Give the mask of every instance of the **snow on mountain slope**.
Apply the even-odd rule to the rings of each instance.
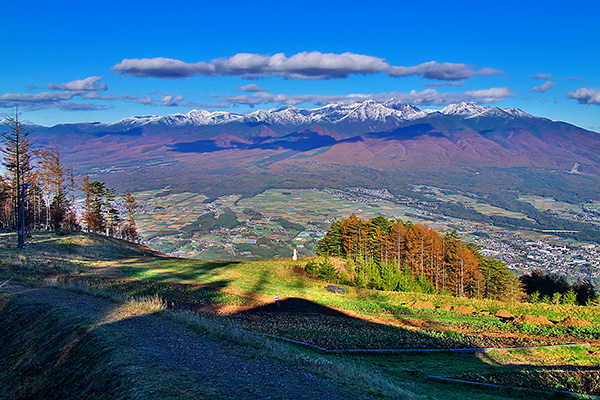
[[[386,106],[373,100],[369,100],[353,105],[348,111],[345,116],[335,122],[385,122],[389,118],[400,120],[402,119],[402,111],[397,110]]]
[[[536,118],[536,117],[517,108],[506,108],[502,110],[514,117],[519,118]]]
[[[335,124],[360,123],[374,124],[393,123],[401,123],[405,121],[414,121],[434,113],[466,119],[481,117],[506,118],[537,118],[516,108],[501,109],[497,107],[485,107],[473,102],[465,102],[449,105],[441,110],[423,110],[395,99],[390,99],[382,103],[372,100],[351,104],[333,104],[314,109],[305,109],[287,106],[265,110],[259,110],[246,115],[222,111],[193,110],[185,114],[175,114],[164,116],[138,116],[124,119],[116,124],[112,124],[113,128],[129,129],[146,126],[163,126],[173,128],[219,125],[235,122],[252,124],[257,123],[285,126],[296,126],[327,123]]]
[[[473,102],[462,102],[458,104],[451,104],[444,108],[440,112],[445,115],[452,115],[461,116],[467,118],[471,118],[477,116],[486,112],[487,108]]]

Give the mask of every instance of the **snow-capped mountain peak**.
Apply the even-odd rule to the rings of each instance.
[[[517,108],[506,108],[502,110],[514,117],[521,118],[533,118],[535,117],[530,114],[525,112]]]
[[[192,110],[186,114],[188,121],[195,125],[213,125],[225,123],[242,118],[243,115],[235,113],[226,112],[220,111],[211,112],[204,110]]]
[[[432,113],[440,113],[447,116],[454,116],[465,119],[480,117],[509,118],[534,118],[533,116],[516,108],[501,109],[497,107],[485,107],[473,102],[464,102],[457,104],[451,104],[440,110],[422,110],[416,107],[392,98],[383,102],[368,100],[352,104],[332,104],[314,109],[306,109],[290,106],[286,106],[265,110],[259,110],[246,115],[222,111],[193,110],[185,114],[175,114],[162,117],[156,116],[133,117],[122,120],[117,124],[130,128],[148,125],[159,125],[171,127],[185,127],[213,125],[218,125],[236,121],[247,123],[266,123],[272,125],[293,125],[297,126],[324,123],[383,123],[407,121],[423,118]]]
[[[456,115],[466,117],[473,117],[481,114],[485,112],[487,108],[480,105],[474,102],[462,102],[458,104],[451,104],[444,108],[440,112],[445,115]]]

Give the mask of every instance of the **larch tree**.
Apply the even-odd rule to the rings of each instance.
[[[55,231],[75,231],[80,229],[74,210],[74,181],[71,168],[70,172],[70,176],[65,176],[65,169],[61,161],[61,156],[58,147],[54,146],[49,150],[43,149],[38,151],[39,169],[43,184],[45,188],[48,205],[47,220],[47,226],[49,226]],[[67,191],[68,178],[69,178],[71,199],[69,199]]]
[[[104,218],[106,225],[106,235],[115,237],[118,232],[118,227],[121,221],[119,212],[116,206],[117,194],[114,188],[105,188],[104,193]]]
[[[54,231],[60,231],[63,220],[66,218],[67,212],[67,203],[64,191],[64,184],[65,180],[63,172],[65,170],[61,164],[59,148],[55,146],[48,150],[43,149],[38,152],[39,158],[39,164],[43,183],[45,187],[48,204],[47,225],[51,226]]]
[[[135,221],[135,214],[138,208],[138,204],[135,199],[131,192],[127,191],[123,197],[124,202],[124,206],[127,212],[126,223],[122,230],[122,237],[126,240],[133,242],[137,242],[139,238]]]

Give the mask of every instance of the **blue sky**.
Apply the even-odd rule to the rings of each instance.
[[[147,1],[45,2],[23,0],[5,3],[0,31],[3,40],[0,67],[0,114],[7,114],[18,104],[25,120],[44,125],[83,121],[113,122],[135,115],[163,115],[186,112],[196,108],[244,113],[286,105],[311,108],[334,102],[350,103],[367,99],[385,100],[391,96],[422,108],[442,108],[445,104],[472,100],[488,106],[517,107],[529,113],[600,131],[600,1],[553,1],[454,2],[444,1],[236,1],[210,2],[196,1],[158,2]]]

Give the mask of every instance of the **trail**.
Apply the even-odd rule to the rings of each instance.
[[[136,386],[131,390],[138,399],[339,399],[352,399],[333,383],[280,361],[256,356],[253,350],[229,342],[210,339],[183,324],[164,317],[158,313],[132,316],[120,319],[118,315],[121,305],[106,299],[54,288],[36,288],[8,284],[0,289],[0,293],[10,292],[17,296],[24,296],[33,301],[67,309],[84,316],[109,329],[115,334],[115,343],[110,345],[120,359],[128,359],[127,365],[118,365]]]

